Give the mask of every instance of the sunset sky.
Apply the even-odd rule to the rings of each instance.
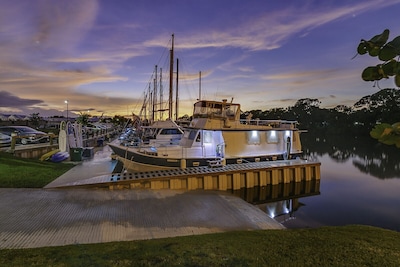
[[[391,31],[389,41],[400,34],[400,0],[394,0],[313,0],[264,1],[260,0],[170,0],[115,0],[0,0],[0,114],[30,114],[39,112],[40,116],[66,116],[66,99],[71,117],[80,112],[88,112],[92,115],[125,115],[139,112],[155,65],[163,69],[163,78],[168,76],[168,57],[171,35],[175,34],[175,55],[179,60],[179,83],[180,115],[190,114],[192,105],[199,96],[199,72],[202,71],[201,98],[213,100],[230,99],[242,104],[242,110],[265,109],[292,106],[300,98],[318,98],[322,107],[333,107],[337,105],[352,105],[363,96],[375,93],[379,90],[372,82],[361,81],[361,72],[367,66],[380,64],[379,60],[365,55],[352,58],[361,39],[369,39],[387,28]],[[381,88],[394,88],[393,78],[379,83]],[[166,80],[163,84],[165,98],[167,98],[169,84]]]

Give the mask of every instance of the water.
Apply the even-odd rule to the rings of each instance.
[[[335,139],[327,137],[305,136],[303,148],[309,157],[317,158],[321,163],[321,179],[318,192],[311,196],[296,198],[287,197],[276,202],[257,205],[269,214],[278,208],[282,211],[287,211],[275,214],[275,219],[280,222],[288,228],[301,228],[327,226],[337,226],[353,224],[370,225],[400,231],[400,149],[393,146],[383,145],[368,137],[362,140],[351,137],[339,137]]]

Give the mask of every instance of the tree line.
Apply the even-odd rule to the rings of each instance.
[[[394,89],[383,89],[372,95],[365,96],[351,106],[339,105],[333,108],[320,108],[321,103],[318,99],[308,98],[299,99],[294,105],[287,108],[275,108],[267,110],[252,110],[243,112],[241,116],[244,120],[251,112],[253,118],[265,119],[266,120],[270,119],[295,120],[299,122],[299,128],[307,130],[316,134],[340,135],[342,134],[358,136],[369,136],[374,127],[382,123],[394,124],[400,120],[400,90]]]

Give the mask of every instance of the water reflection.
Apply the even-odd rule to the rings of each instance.
[[[257,205],[260,209],[264,211],[272,218],[276,219],[282,223],[287,220],[294,219],[295,217],[295,212],[301,207],[305,205],[299,199],[320,194],[320,180],[310,180],[312,181],[307,181],[288,183],[284,183],[276,185],[260,186],[249,188],[243,188],[239,190],[232,190],[232,194],[239,197],[252,204]]]
[[[400,178],[400,163],[399,158],[400,150],[394,146],[390,146],[382,144],[371,138],[367,137],[362,138],[354,136],[346,136],[345,138],[342,136],[316,136],[308,133],[301,136],[305,154],[310,157],[318,157],[327,154],[334,162],[343,163],[349,161],[360,171],[380,179],[395,178]]]

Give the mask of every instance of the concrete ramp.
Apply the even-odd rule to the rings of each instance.
[[[127,241],[193,235],[240,230],[283,229],[282,225],[266,215],[263,211],[239,198],[226,193],[210,191],[148,190],[141,189],[135,190],[64,189],[0,189],[0,249],[7,248],[27,248],[122,241]]]

